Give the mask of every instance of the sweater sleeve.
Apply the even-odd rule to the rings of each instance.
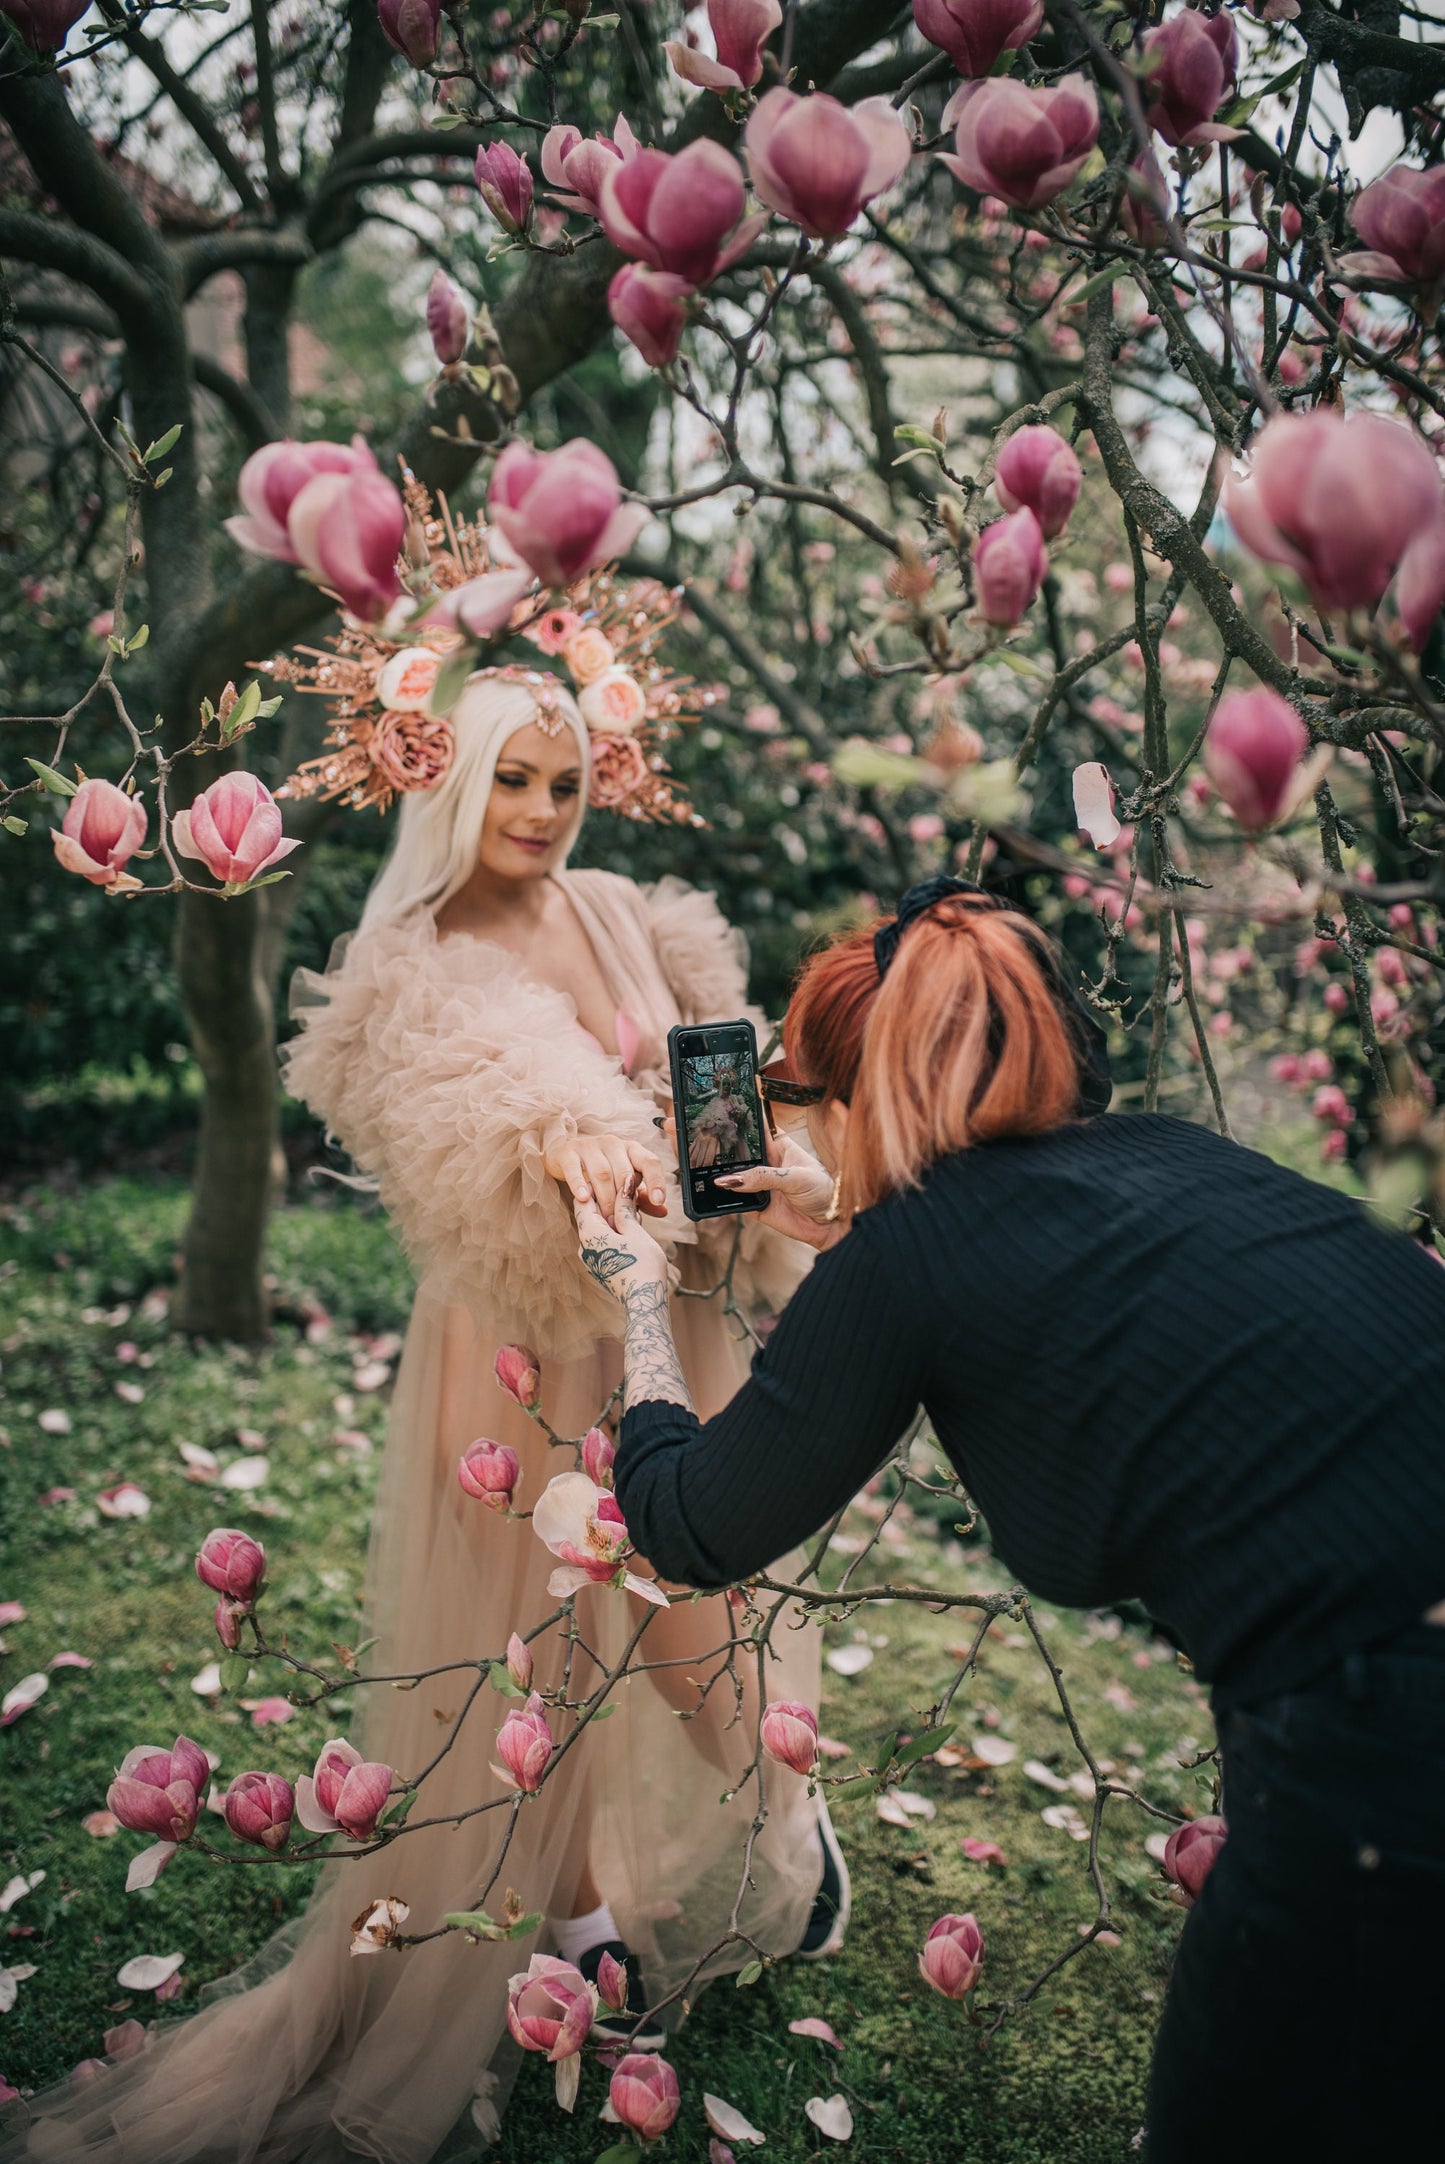
[[[293,981],[292,1009],[303,1029],[282,1051],[285,1085],[319,1115],[378,1190],[410,1260],[441,1296],[467,1306],[477,1324],[500,1338],[524,1339],[545,1357],[568,1358],[601,1338],[621,1335],[618,1305],[582,1268],[571,1210],[544,1165],[549,1149],[579,1134],[609,1133],[653,1147],[652,1105],[578,1026],[569,998],[528,979],[501,949],[475,940],[439,942],[406,924],[355,935],[324,975],[302,970]],[[657,1229],[664,1241],[688,1240],[691,1229],[675,1207]]]
[[[624,1416],[614,1473],[619,1501],[634,1544],[662,1576],[705,1588],[733,1583],[764,1567],[826,1523],[864,1484],[904,1433],[927,1389],[932,1304],[925,1289],[905,1281],[864,1222],[818,1261],[794,1297],[743,1386],[724,1410],[704,1425],[687,1409],[657,1400],[634,1406]]]

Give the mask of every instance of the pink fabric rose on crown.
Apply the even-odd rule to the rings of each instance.
[[[589,802],[595,808],[610,808],[622,802],[646,782],[648,771],[646,756],[638,739],[630,736],[595,735],[591,740],[592,769]]]
[[[616,665],[616,654],[612,643],[597,626],[579,624],[569,634],[560,648],[563,660],[575,683],[580,687],[588,686],[607,674]]]
[[[631,737],[646,719],[646,695],[635,677],[621,667],[614,667],[583,687],[578,694],[578,708],[590,731],[613,737]]]

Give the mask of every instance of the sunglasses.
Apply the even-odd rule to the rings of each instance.
[[[757,1084],[769,1132],[776,1137],[778,1130],[773,1106],[808,1107],[822,1103],[826,1092],[822,1086],[804,1083],[788,1072],[786,1058],[778,1058],[758,1071]]]

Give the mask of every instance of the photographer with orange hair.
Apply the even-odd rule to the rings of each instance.
[[[1140,1597],[1212,1688],[1228,1834],[1182,1933],[1151,2072],[1146,2156],[1155,2164],[1410,2154],[1438,2111],[1436,2064],[1445,1884],[1445,1272],[1419,1244],[1373,1223],[1360,1204],[1196,1125],[1158,1114],[1101,1117],[1109,1092],[1099,1041],[1037,926],[968,882],[939,879],[911,891],[895,917],[844,937],[806,965],[784,1022],[785,1071],[764,1081],[771,1098],[805,1104],[817,1157],[783,1142],[767,1168],[730,1176],[736,1189],[770,1189],[768,1221],[824,1250],[729,1406],[699,1424],[671,1348],[665,1259],[625,1200],[614,1222],[579,1208],[585,1260],[626,1305],[627,1403],[614,1474],[630,1536],[662,1575],[708,1589],[743,1579],[823,1526],[879,1467],[922,1405],[1011,1573],[1046,1600],[1089,1610]]]

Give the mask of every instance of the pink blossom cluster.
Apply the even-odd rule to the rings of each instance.
[[[1045,541],[1063,532],[1077,500],[1082,482],[1082,469],[1073,448],[1051,427],[1041,425],[1023,427],[1008,438],[997,456],[994,486],[1007,514],[983,529],[973,548],[973,571],[980,612],[985,622],[1002,631],[1020,623],[1037,597],[1049,564]]]
[[[288,439],[266,445],[246,459],[237,482],[243,511],[224,522],[233,539],[248,551],[300,566],[315,582],[337,594],[343,606],[363,622],[377,621],[403,592],[396,567],[405,532],[405,513],[400,494],[381,473],[367,444],[359,437],[349,446],[322,441],[302,443]]]

